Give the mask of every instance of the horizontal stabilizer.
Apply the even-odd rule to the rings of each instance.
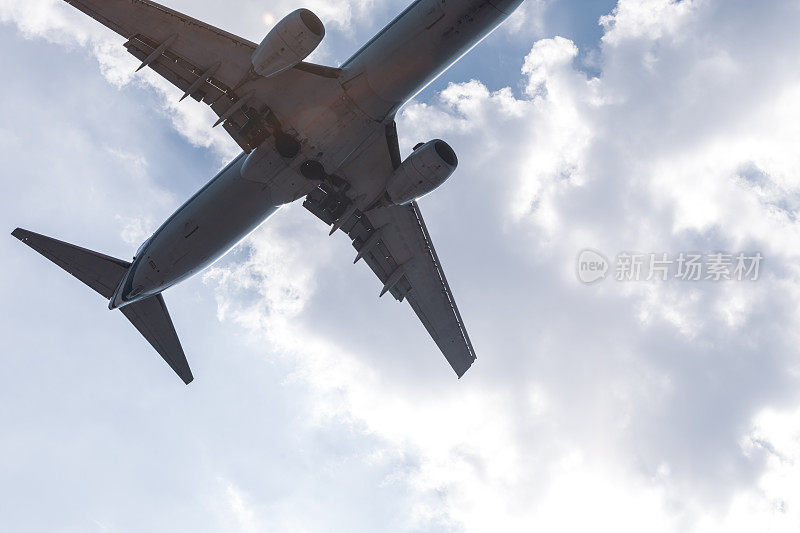
[[[193,376],[162,296],[158,295],[124,306],[120,310],[155,349],[184,382],[188,384],[193,380]]]
[[[130,266],[127,262],[35,233],[17,227],[11,234],[38,252],[87,285],[107,299],[110,299],[121,280]]]

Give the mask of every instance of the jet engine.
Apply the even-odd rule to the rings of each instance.
[[[301,8],[291,13],[278,22],[270,31],[253,53],[251,60],[255,72],[264,77],[270,77],[290,68],[297,64],[313,52],[323,39],[325,32],[323,24],[315,14],[307,9]]]
[[[431,192],[445,182],[456,169],[458,162],[455,152],[447,143],[439,139],[435,139],[417,147],[412,153],[395,171],[388,181],[386,191],[389,199],[396,205],[402,205]]]

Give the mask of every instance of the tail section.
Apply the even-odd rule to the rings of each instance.
[[[159,294],[140,301],[132,303],[120,309],[121,311],[187,385],[194,379],[191,371],[162,296]]]
[[[11,234],[77,278],[107,299],[111,297],[130,266],[130,263],[25,230],[17,228]]]
[[[110,299],[130,267],[130,263],[25,230],[18,228],[11,234],[38,252],[87,285],[105,298]],[[122,312],[186,384],[193,380],[192,374],[162,296],[160,294],[132,303],[120,309]]]

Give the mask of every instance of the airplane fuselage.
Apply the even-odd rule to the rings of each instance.
[[[318,161],[328,173],[335,173],[378,128],[384,128],[399,108],[504,20],[523,0],[417,0],[343,64],[339,79],[326,93],[315,95],[313,101],[278,110],[285,127],[299,134],[301,151],[289,161],[280,161],[282,171],[269,171],[273,166],[257,163],[259,150],[238,156],[170,217],[142,246],[111,300],[110,307],[117,308],[151,296],[204,269],[224,254],[284,204],[308,194],[319,183],[301,175],[297,168],[303,161]],[[271,163],[273,153],[263,160]]]

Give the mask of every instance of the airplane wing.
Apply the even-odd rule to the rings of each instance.
[[[286,73],[276,76],[277,80],[263,80],[252,71],[251,58],[257,44],[148,0],[64,0],[127,39],[124,45],[128,52],[142,61],[140,68],[148,66],[184,92],[184,98],[188,96],[208,104],[219,117],[219,121],[237,143],[248,153],[266,139],[269,110],[263,98],[264,82],[280,84],[279,89],[286,90],[300,71],[327,78],[337,78],[339,69],[302,62]]]
[[[340,188],[328,183],[322,184],[308,195],[303,205],[320,219],[347,234],[357,252],[356,262],[363,260],[377,276],[383,285],[380,296],[388,292],[399,301],[407,300],[460,379],[477,358],[419,208],[416,202],[401,206],[380,207],[363,212],[357,206],[358,184],[382,182],[374,177],[384,172],[390,172],[399,164],[400,158],[395,127],[393,121],[369,147],[342,169],[345,179],[351,183]]]

